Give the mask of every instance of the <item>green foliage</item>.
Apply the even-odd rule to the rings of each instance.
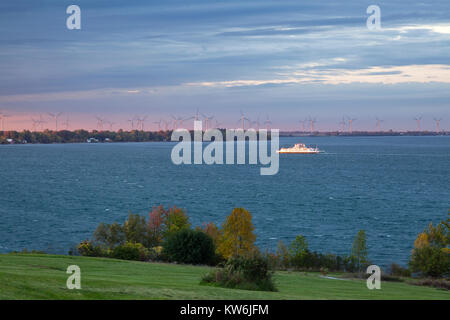
[[[276,289],[272,279],[273,272],[270,267],[269,260],[258,252],[254,251],[246,256],[233,256],[227,261],[223,269],[216,270],[205,275],[202,279],[202,283],[214,283],[224,287],[249,290],[270,291],[276,291]]]
[[[126,241],[129,242],[139,243],[148,245],[147,228],[146,220],[144,216],[140,216],[139,214],[135,214],[129,213],[128,218],[123,225],[123,229],[125,236]]]
[[[408,268],[404,268],[397,264],[393,263],[392,263],[390,267],[390,273],[392,276],[403,277],[410,277],[411,275],[411,273],[409,269]]]
[[[215,255],[215,249],[213,241],[210,237],[203,232],[184,228],[179,231],[171,235],[164,244],[163,249],[163,255],[170,261],[175,261],[179,263],[196,264],[210,264],[214,261]]]
[[[84,240],[77,247],[78,252],[83,256],[98,257],[100,257],[105,256],[105,252],[100,246],[94,245],[92,241]]]
[[[94,138],[101,142],[109,141],[114,142],[134,142],[157,141],[170,141],[171,131],[147,132],[134,130],[132,131],[126,131],[120,130],[116,132],[110,131],[95,131],[77,130],[73,131],[63,130],[57,131],[49,130],[45,130],[41,132],[25,130],[21,132],[15,131],[0,131],[0,144],[4,144],[8,143],[6,139],[13,139],[15,143],[41,143],[45,144],[52,143],[81,143],[86,142],[88,138]]]
[[[112,224],[107,224],[103,223],[99,224],[93,234],[93,238],[94,242],[91,246],[98,246],[106,252],[112,252],[117,246],[122,246],[126,243],[139,243],[149,250],[151,258],[153,259],[159,256],[158,252],[150,249],[162,246],[163,240],[183,229],[191,227],[185,210],[175,207],[165,210],[163,206],[154,207],[150,213],[148,223],[145,217],[137,214],[130,213],[122,226],[116,222]],[[83,248],[82,252],[89,252],[88,249]]]
[[[107,249],[112,250],[115,246],[123,244],[125,241],[125,234],[123,230],[122,226],[115,222],[116,223],[110,224],[101,223],[94,232],[93,237],[94,241],[103,247]]]
[[[176,233],[181,230],[190,228],[190,224],[189,219],[186,213],[183,209],[175,207],[169,209],[166,213],[164,222],[165,224],[165,228],[164,237],[168,238],[172,235]]]
[[[449,274],[450,266],[449,254],[441,249],[440,248],[427,246],[423,248],[418,249],[414,249],[413,254],[410,261],[411,270],[414,272],[420,272],[421,274],[435,278],[438,278]]]
[[[117,246],[112,250],[111,255],[112,258],[127,260],[145,261],[148,259],[149,251],[148,249],[144,247],[141,243],[126,242],[125,244]]]
[[[418,272],[425,276],[428,276],[436,278],[450,275],[449,225],[449,218],[447,221],[443,221],[435,227],[430,223],[429,227],[420,234],[415,241],[414,246],[409,264],[412,272]]]
[[[355,258],[356,264],[356,268],[358,272],[363,272],[365,268],[369,265],[368,260],[368,252],[366,244],[366,235],[364,230],[360,230],[356,236],[355,237],[352,247],[351,252],[351,257]]]
[[[290,254],[291,265],[300,267],[301,266],[307,266],[308,264],[308,259],[310,256],[308,249],[308,245],[305,237],[301,235],[298,235],[291,243],[289,247],[289,256]]]
[[[277,267],[282,269],[286,269],[289,268],[291,258],[288,247],[280,240],[277,247],[276,256],[278,260]]]

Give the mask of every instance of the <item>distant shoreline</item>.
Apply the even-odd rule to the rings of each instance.
[[[125,131],[121,130],[117,131],[92,131],[80,130],[70,131],[66,130],[58,131],[52,131],[48,130],[31,132],[26,130],[21,132],[15,131],[0,131],[0,145],[23,144],[57,144],[80,143],[97,143],[138,142],[172,142],[171,139],[172,130],[164,131]],[[431,131],[387,131],[383,132],[367,131],[342,132],[338,131],[320,131],[312,132],[290,131],[280,131],[279,137],[380,137],[403,136],[450,136],[450,131],[435,132]],[[219,130],[224,131],[227,129],[220,129]]]

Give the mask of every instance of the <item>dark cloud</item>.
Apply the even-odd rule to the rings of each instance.
[[[164,1],[118,0],[76,0],[82,11],[82,31],[70,31],[65,28],[66,7],[74,1],[60,0],[1,0],[0,6],[0,95],[92,90],[107,88],[125,88],[163,86],[176,86],[184,83],[243,80],[267,80],[279,78],[303,65],[310,64],[309,69],[320,71],[329,69],[362,69],[378,66],[396,66],[416,64],[450,64],[450,39],[448,34],[440,34],[427,29],[401,31],[394,29],[405,25],[449,23],[450,7],[447,0],[438,0],[416,3],[398,0],[377,1],[382,13],[382,26],[387,30],[371,34],[366,28],[366,8],[374,1],[362,0],[312,1],[284,0],[168,0]],[[293,100],[303,98],[308,92],[297,95],[290,85],[265,84],[258,86],[242,86],[235,90],[228,88],[225,92],[264,92],[265,100],[276,104],[279,92],[288,91]],[[318,84],[308,90],[328,92],[330,87]],[[359,89],[345,91],[346,100],[351,100]],[[240,104],[252,103],[251,98],[243,95]],[[179,100],[179,96],[165,104],[173,107]],[[396,72],[382,72],[369,75],[392,75]],[[435,99],[446,97],[440,90]],[[401,89],[398,94],[407,95]],[[194,106],[196,97],[191,97]]]

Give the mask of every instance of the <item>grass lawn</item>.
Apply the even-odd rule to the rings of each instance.
[[[445,299],[450,300],[450,292],[432,288],[415,286],[399,282],[382,282],[380,290],[368,290],[364,280],[338,280],[322,278],[318,273],[277,272],[274,278],[279,292],[264,292],[228,289],[199,284],[202,275],[211,268],[194,266],[139,262],[100,258],[77,257],[58,255],[15,254],[0,255],[0,299]],[[73,264],[81,267],[81,290],[67,290],[66,281],[69,276],[66,272],[67,267]]]

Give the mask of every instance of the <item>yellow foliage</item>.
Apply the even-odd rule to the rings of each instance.
[[[154,246],[156,247],[152,247],[152,248],[157,254],[161,254],[163,247],[161,246]]]
[[[223,257],[227,259],[234,255],[243,255],[252,251],[255,249],[254,241],[257,239],[253,232],[254,231],[254,227],[251,221],[252,217],[250,212],[242,208],[235,208],[227,218],[222,227],[222,238],[219,245],[218,251]]]
[[[418,235],[414,243],[414,247],[418,249],[420,249],[429,246],[429,242],[427,233],[423,232]]]

